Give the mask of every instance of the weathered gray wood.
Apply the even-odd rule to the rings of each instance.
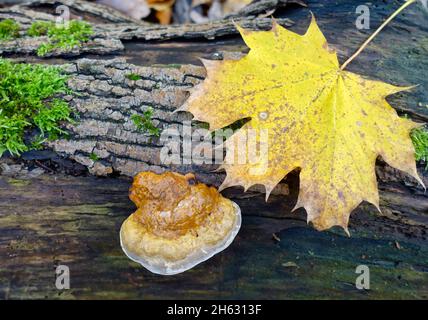
[[[279,1],[263,0],[257,1],[256,10],[244,11],[226,19],[199,24],[161,25],[134,20],[112,9],[102,5],[78,0],[64,0],[60,1],[46,0],[34,0],[22,4],[0,9],[0,19],[12,18],[19,22],[22,28],[21,34],[25,39],[12,40],[2,44],[0,52],[8,54],[17,53],[34,53],[41,42],[45,38],[31,38],[25,37],[25,32],[34,20],[51,21],[56,21],[58,15],[55,10],[61,4],[69,7],[71,18],[84,19],[93,25],[94,33],[92,41],[82,48],[74,48],[71,52],[55,51],[50,53],[45,57],[77,55],[90,52],[94,54],[113,54],[124,49],[119,40],[157,40],[202,38],[211,39],[218,37],[237,34],[235,23],[239,23],[243,27],[247,28],[265,30],[271,28],[272,22],[271,18],[257,17],[258,13],[270,11],[278,6],[285,7],[289,2],[304,5],[303,1],[291,1],[285,0]],[[283,26],[290,26],[293,22],[286,18],[280,18],[276,21]]]
[[[68,126],[72,135],[70,140],[61,140],[51,143],[50,147],[88,167],[92,173],[102,175],[115,172],[131,176],[142,170],[162,171],[172,169],[182,172],[194,171],[199,173],[202,181],[218,185],[224,176],[211,173],[215,166],[162,166],[159,158],[160,144],[159,139],[138,133],[130,118],[131,113],[141,112],[149,106],[155,109],[154,123],[161,129],[180,124],[184,120],[191,120],[191,115],[183,113],[172,114],[186,99],[190,89],[204,78],[205,73],[198,60],[198,56],[213,58],[216,51],[224,55],[242,55],[246,47],[238,40],[222,43],[218,46],[196,44],[195,52],[190,52],[192,43],[177,43],[175,47],[154,43],[145,45],[142,39],[157,39],[156,34],[166,35],[165,28],[170,28],[179,34],[200,37],[205,37],[200,33],[189,32],[193,28],[205,28],[214,35],[219,30],[209,25],[187,25],[180,27],[151,26],[143,30],[146,26],[121,20],[108,14],[99,16],[99,6],[72,0],[64,2],[78,13],[83,12],[82,5],[91,15],[91,19],[96,21],[96,29],[105,28],[92,41],[80,49],[76,48],[71,52],[53,52],[54,57],[66,54],[68,59],[54,61],[65,64],[64,68],[70,75],[69,87],[79,95],[67,97],[80,116],[77,126]],[[351,70],[376,78],[403,85],[426,82],[421,64],[426,64],[426,59],[420,59],[424,46],[425,27],[405,20],[397,32],[393,31],[394,24],[384,32],[390,39],[382,41],[383,33],[378,42],[384,44],[385,49],[376,42],[351,66]],[[312,7],[328,39],[338,51],[342,60],[351,54],[354,46],[363,41],[366,35],[356,30],[352,19],[341,16],[341,12],[351,12],[356,9],[353,1],[346,1],[336,9],[334,17],[325,6],[321,6],[318,14],[316,2]],[[414,120],[426,122],[428,117],[424,103],[428,97],[421,85],[410,93],[402,93],[391,98],[391,103],[398,111],[409,114]],[[2,11],[5,16],[16,14],[22,24],[28,27],[34,17],[51,20],[55,17],[44,9],[40,12],[37,7],[46,0],[38,0],[29,5],[17,6]],[[34,52],[43,39],[22,38],[11,42],[3,43],[0,50],[18,59],[20,55]],[[303,34],[308,22],[308,11],[302,9],[290,11],[297,24],[292,28]],[[423,21],[425,15],[416,7],[409,9],[416,12],[412,21]],[[125,77],[131,73],[141,75],[142,81],[132,81]],[[146,61],[170,63],[166,66],[149,67]],[[101,56],[115,52],[120,54],[116,59],[108,60]],[[379,10],[372,12],[372,27],[379,19]],[[222,29],[229,25],[235,30],[231,22],[213,22]],[[336,27],[339,22],[342,26],[341,37],[347,41],[338,40]],[[78,58],[83,53],[92,53],[91,60]],[[95,162],[90,159],[91,152],[97,154],[101,160]],[[408,179],[399,172],[393,171],[398,179]],[[162,52],[169,52],[168,59],[160,57]],[[206,45],[210,49],[211,55],[203,52]],[[414,40],[406,38],[408,32],[412,33]],[[400,41],[400,46],[387,45]],[[267,25],[271,23],[270,19],[264,19]],[[379,66],[374,59],[384,64]],[[121,42],[133,38],[137,40]],[[179,65],[191,63],[199,65]],[[379,174],[381,180],[386,175]],[[386,5],[384,10],[391,9]],[[250,24],[256,20],[248,20]]]

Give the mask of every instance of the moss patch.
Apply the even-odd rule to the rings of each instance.
[[[32,37],[45,36],[47,35],[49,30],[54,26],[52,22],[44,21],[37,21],[33,23],[27,31],[27,35],[31,36]]]
[[[93,153],[90,153],[89,157],[93,162],[94,160],[94,162],[99,160],[99,159],[98,155],[92,152]]]
[[[63,25],[48,21],[35,21],[26,32],[28,36],[33,37],[48,36],[48,41],[40,46],[37,51],[37,55],[42,57],[56,49],[72,50],[75,47],[81,47],[83,43],[87,42],[93,33],[92,26],[87,22],[76,20],[72,20],[67,24]],[[20,26],[14,19],[6,19],[1,21],[0,22],[0,41],[13,39],[19,37]]]
[[[126,77],[128,79],[133,81],[137,81],[141,79],[141,76],[137,75],[139,74],[129,73],[131,74],[127,74]]]
[[[28,35],[33,37],[40,36],[48,36],[48,42],[43,44],[38,48],[37,53],[38,56],[44,56],[56,49],[61,49],[70,50],[74,47],[81,47],[83,43],[88,41],[93,33],[92,26],[88,23],[83,21],[73,20],[66,25],[59,25],[53,22],[37,21],[31,25],[27,32]]]
[[[0,41],[9,40],[15,38],[19,36],[20,27],[18,23],[15,20],[11,19],[7,19],[0,21]]]
[[[135,114],[131,115],[130,119],[132,120],[138,131],[144,132],[154,136],[159,137],[160,135],[160,130],[152,123],[153,109],[149,108],[145,111],[144,111],[143,115]]]
[[[423,128],[418,128],[413,130],[411,136],[415,149],[415,156],[417,161],[421,161],[425,163],[425,169],[428,170],[428,131],[426,128],[422,127]]]
[[[40,147],[41,143],[47,139],[55,139],[66,132],[60,126],[61,121],[72,121],[70,109],[68,103],[56,96],[67,92],[66,81],[66,76],[62,75],[60,69],[56,67],[32,64],[19,64],[0,57],[0,156],[6,151],[13,155],[19,155],[23,152]]]

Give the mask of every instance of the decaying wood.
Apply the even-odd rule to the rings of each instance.
[[[78,124],[67,126],[71,134],[69,138],[50,142],[49,146],[55,151],[88,167],[92,174],[105,175],[114,172],[130,176],[144,170],[159,172],[172,169],[181,172],[193,171],[197,173],[200,180],[218,186],[224,175],[212,172],[216,165],[162,165],[159,154],[162,146],[158,138],[138,132],[130,117],[134,113],[141,113],[149,107],[154,109],[154,124],[162,130],[191,120],[191,115],[186,113],[171,113],[185,101],[192,87],[203,79],[205,75],[203,67],[191,65],[178,65],[150,67],[142,67],[126,62],[126,58],[100,59],[103,55],[115,53],[121,53],[124,49],[123,40],[161,39],[166,34],[187,37],[200,37],[226,34],[230,28],[234,29],[233,22],[220,21],[209,24],[177,26],[157,26],[136,22],[113,10],[103,11],[103,7],[96,4],[72,0],[67,0],[62,3],[70,7],[74,15],[88,17],[95,21],[96,34],[92,40],[81,48],[76,48],[69,52],[54,52],[53,56],[66,55],[69,59],[63,61],[64,72],[70,74],[69,87],[77,93],[66,98],[79,116]],[[42,0],[2,9],[0,17],[14,17],[23,25],[24,33],[34,19],[54,20],[55,16],[51,13],[54,4],[59,5],[56,1]],[[3,43],[0,51],[10,54],[19,59],[19,54],[32,54],[45,39],[24,37],[14,41]],[[399,172],[381,164],[376,168],[380,181],[404,181],[417,188],[417,183]],[[401,96],[395,96],[392,103],[400,112],[409,113],[417,120],[427,121],[427,115],[415,108],[409,108],[407,101]],[[277,5],[277,1],[258,1],[249,6],[248,12],[256,13],[252,8],[270,7]],[[368,57],[363,55],[360,63],[362,71],[369,74],[373,64],[364,64],[364,59]],[[78,59],[82,53],[98,54],[99,59]],[[254,20],[254,17],[246,22],[254,24],[263,21],[265,27],[271,24],[270,19]],[[350,50],[338,49],[341,59],[349,54]],[[141,76],[141,80],[133,81],[126,77],[130,74]],[[91,154],[96,154],[99,160],[95,161],[91,159]],[[74,54],[78,60],[70,59]],[[341,48],[345,47],[348,43],[342,43]],[[214,24],[219,28],[211,28]]]
[[[102,60],[82,59],[62,66],[64,72],[70,75],[68,86],[77,94],[65,97],[79,116],[77,124],[67,125],[70,135],[65,139],[56,140],[47,143],[53,150],[70,158],[87,167],[93,175],[107,175],[115,172],[132,177],[139,172],[148,170],[160,173],[169,170],[185,173],[190,171],[195,172],[201,181],[218,186],[224,178],[224,174],[214,172],[216,164],[209,165],[163,164],[160,157],[160,151],[164,144],[159,138],[139,132],[130,118],[132,114],[141,114],[148,108],[154,109],[153,122],[161,131],[176,128],[178,132],[182,133],[181,125],[186,121],[190,124],[192,117],[189,113],[174,113],[173,111],[182,105],[192,87],[204,78],[205,72],[203,67],[188,65],[165,67],[141,67],[126,63],[124,59]],[[379,164],[377,170],[380,181],[405,181],[416,188],[423,189],[413,179],[388,166]],[[142,78],[136,82],[126,77],[130,74],[138,75]],[[421,167],[420,173],[427,185],[428,181]],[[97,155],[98,160],[91,159],[92,154]]]
[[[297,4],[302,6],[306,6],[305,2],[301,0],[257,0],[253,1],[238,12],[228,15],[228,18],[233,17],[252,16],[256,16],[262,14],[268,14],[272,15],[276,10],[286,6],[290,4]]]
[[[55,299],[116,298],[168,299],[181,298],[247,298],[282,299],[305,298],[369,299],[428,298],[428,280],[427,214],[428,206],[423,194],[415,195],[403,186],[387,185],[381,192],[381,207],[384,214],[380,217],[373,206],[361,206],[351,215],[350,238],[340,230],[319,232],[306,225],[304,209],[290,214],[296,200],[296,176],[288,180],[294,191],[290,196],[272,196],[266,204],[263,196],[242,199],[229,190],[227,195],[239,204],[243,213],[243,226],[235,241],[227,250],[187,272],[166,278],[152,274],[127,258],[121,251],[118,237],[121,224],[135,208],[128,198],[129,179],[115,178],[75,177],[45,174],[37,178],[22,180],[0,177],[0,299],[45,298]],[[355,268],[362,263],[370,267],[371,290],[360,291],[355,288]],[[70,269],[70,290],[57,290],[55,286],[55,267],[66,264]],[[280,242],[271,238],[274,232]]]
[[[181,132],[180,125],[192,119],[189,113],[173,113],[173,111],[182,105],[187,98],[192,87],[204,78],[205,72],[203,67],[188,65],[165,67],[140,67],[126,63],[124,59],[102,60],[81,59],[62,68],[72,76],[67,85],[78,94],[67,98],[80,116],[77,125],[68,125],[71,135],[66,139],[61,139],[48,143],[53,150],[63,153],[89,168],[93,174],[106,175],[115,171],[131,177],[141,171],[149,170],[159,172],[170,170],[181,172],[197,171],[199,179],[206,183],[217,185],[223,180],[223,175],[213,172],[215,165],[163,165],[159,153],[164,144],[156,137],[140,133],[130,119],[131,114],[140,114],[149,107],[154,110],[153,123],[162,130],[174,128]],[[413,179],[385,165],[377,166],[378,176],[381,181],[402,180],[417,187],[419,185]],[[126,78],[130,73],[140,76],[141,80],[133,81]],[[99,161],[94,161],[89,157],[94,152],[98,157]],[[424,177],[422,167],[421,174]]]
[[[70,10],[71,18],[75,17],[79,18],[79,17],[91,19],[103,23],[107,22],[114,23],[141,23],[118,11],[107,6],[105,6],[92,2],[76,0],[63,0],[59,1],[55,0],[30,0],[9,9],[18,13],[24,12],[30,14],[34,14],[38,15],[42,12],[49,12],[52,14],[58,15],[56,8],[61,5],[66,6]]]
[[[23,159],[36,159],[32,165],[1,162],[0,170],[0,298],[320,298],[428,298],[428,241],[428,198],[423,188],[410,178],[379,161],[376,167],[379,182],[382,214],[369,204],[361,204],[350,217],[351,239],[340,230],[318,232],[306,225],[306,215],[303,209],[291,214],[298,192],[298,173],[292,173],[282,186],[281,196],[272,196],[266,204],[258,192],[243,193],[237,189],[228,190],[226,195],[238,202],[244,215],[243,226],[236,240],[229,249],[193,270],[167,279],[151,274],[124,256],[119,246],[118,231],[122,222],[135,209],[127,196],[131,176],[140,170],[194,172],[201,181],[217,186],[223,179],[222,173],[214,173],[215,165],[186,165],[166,166],[160,162],[159,151],[162,146],[158,138],[137,131],[130,119],[131,114],[143,112],[148,106],[154,109],[154,124],[163,129],[191,119],[190,113],[171,113],[185,101],[192,87],[205,78],[205,70],[195,57],[217,58],[242,55],[244,46],[237,38],[230,47],[225,39],[206,51],[212,44],[203,39],[235,34],[236,30],[230,20],[198,25],[172,26],[157,26],[135,21],[113,10],[108,10],[94,4],[71,0],[41,0],[0,10],[0,19],[13,17],[23,25],[24,32],[34,20],[54,20],[54,7],[62,2],[69,6],[74,17],[82,17],[94,24],[95,34],[88,44],[71,52],[56,52],[44,59],[36,58],[35,51],[43,38],[24,38],[0,44],[0,53],[19,61],[31,61],[60,65],[69,76],[69,86],[75,93],[65,97],[79,116],[76,124],[67,126],[71,137],[48,143],[52,150],[34,157],[24,154]],[[420,21],[426,17],[415,8],[409,9],[409,16],[399,20],[379,36],[379,40],[364,52],[349,69],[370,77],[402,85],[426,83],[427,60],[426,29]],[[341,60],[351,54],[367,35],[355,29],[353,13],[359,1],[347,0],[336,4],[307,2],[331,44],[337,49]],[[428,122],[427,93],[421,85],[410,93],[397,94],[389,100],[398,112],[421,122]],[[71,177],[56,173],[39,161],[56,156],[80,162],[79,171],[88,168],[93,175],[121,174],[121,177]],[[279,21],[287,26],[294,20],[293,30],[303,33],[308,25],[310,12],[301,8]],[[355,267],[360,264],[369,265],[371,273],[371,291],[358,291],[355,287]],[[71,290],[60,291],[55,288],[55,267],[60,264],[69,265],[71,274]],[[271,19],[257,18],[254,10],[254,16],[233,18],[245,27],[265,29],[270,27]],[[383,4],[371,11],[371,24],[376,25],[392,8],[392,4]],[[428,176],[419,163],[420,174],[428,186]],[[134,82],[126,77],[132,73],[142,77]],[[184,38],[198,38],[198,42],[177,42]],[[267,13],[270,5],[281,1],[265,1]],[[174,42],[147,41],[174,39]],[[93,153],[99,158],[96,162],[90,158]],[[271,239],[274,232],[280,241]],[[148,61],[165,65],[152,65]]]
[[[257,10],[252,10],[240,13],[226,19],[201,24],[165,25],[151,24],[134,20],[114,10],[99,4],[74,0],[55,1],[51,0],[36,0],[9,7],[0,9],[0,19],[12,18],[19,22],[22,28],[21,34],[25,38],[4,42],[0,48],[0,54],[22,54],[35,53],[40,44],[46,41],[45,37],[30,38],[25,36],[25,32],[35,20],[46,21],[56,21],[58,16],[54,9],[61,5],[68,6],[73,18],[81,18],[89,21],[93,25],[94,31],[91,41],[81,48],[77,47],[70,51],[55,50],[46,55],[46,57],[59,56],[74,56],[85,53],[100,54],[113,54],[125,50],[120,40],[161,40],[202,38],[211,39],[223,36],[237,34],[236,23],[243,27],[258,30],[265,30],[272,27],[272,18],[259,18],[254,14],[271,10],[277,6],[284,7],[289,1],[279,1],[262,0],[257,2]],[[292,21],[286,18],[276,20],[280,25],[287,26],[292,25]],[[290,1],[291,3],[304,3],[301,1]]]
[[[202,67],[188,65],[167,67],[140,67],[126,63],[124,59],[106,60],[99,60],[81,59],[72,64],[62,67],[72,76],[67,85],[78,94],[74,97],[70,96],[70,103],[80,115],[77,125],[68,125],[71,137],[50,142],[49,146],[58,152],[66,154],[89,168],[92,173],[100,175],[105,175],[115,171],[125,175],[132,176],[138,172],[148,170],[159,172],[172,169],[180,172],[191,171],[196,171],[204,181],[216,184],[220,183],[221,177],[211,172],[216,167],[212,166],[201,166],[197,168],[187,165],[167,166],[161,163],[160,152],[163,145],[158,138],[139,132],[130,118],[131,114],[142,114],[148,107],[154,110],[152,123],[162,130],[169,128],[179,128],[183,121],[191,121],[191,115],[184,113],[173,113],[187,98],[189,89],[203,78],[205,72]],[[127,78],[128,74],[134,74],[140,76],[142,80],[134,81]],[[89,156],[94,152],[100,159],[94,162]]]

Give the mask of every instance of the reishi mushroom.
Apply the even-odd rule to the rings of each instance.
[[[183,272],[208,259],[228,247],[233,241],[241,226],[241,217],[239,205],[225,198],[214,188],[201,183],[197,183],[193,174],[182,175],[172,172],[157,174],[150,172],[141,172],[134,179],[130,192],[130,199],[137,205],[137,210],[123,222],[120,232],[120,238],[122,249],[129,258],[139,263],[151,272],[164,275],[170,275]]]

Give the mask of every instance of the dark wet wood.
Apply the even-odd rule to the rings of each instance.
[[[274,196],[266,203],[261,195],[240,193],[232,190],[226,194],[241,206],[243,214],[243,226],[235,241],[228,249],[206,262],[185,273],[166,277],[152,274],[127,258],[120,249],[118,233],[121,224],[135,208],[126,195],[131,181],[121,178],[69,177],[57,175],[44,175],[36,179],[20,180],[9,178],[0,178],[0,298],[12,299],[31,298],[70,298],[74,299],[99,298],[142,298],[146,299],[185,298],[335,298],[355,299],[394,298],[428,298],[428,271],[427,220],[428,202],[423,194],[411,192],[400,184],[384,186],[381,193],[383,216],[378,215],[372,206],[362,205],[352,216],[350,230],[352,235],[350,239],[337,228],[327,232],[318,232],[306,225],[304,210],[291,215],[290,211],[296,200],[297,176],[288,179],[293,191],[289,197]],[[368,265],[371,271],[371,291],[360,291],[355,288],[355,268],[360,264]],[[55,288],[55,267],[61,264],[69,265],[71,276],[71,289],[62,291]]]
[[[242,229],[234,243],[227,250],[186,273],[169,277],[156,276],[126,258],[119,247],[118,234],[121,223],[135,209],[127,196],[130,179],[124,178],[69,177],[58,174],[45,174],[37,178],[25,179],[0,176],[0,298],[18,299],[23,298],[156,298],[343,298],[348,299],[407,298],[428,299],[428,198],[423,189],[411,180],[380,162],[377,167],[380,182],[382,215],[370,205],[362,204],[352,214],[350,223],[351,239],[338,229],[320,233],[306,225],[304,209],[291,214],[298,190],[298,178],[294,174],[286,180],[292,193],[288,196],[273,196],[266,204],[260,194],[228,190],[227,194],[241,206],[244,217]],[[391,104],[399,111],[419,121],[428,121],[428,112],[426,106],[428,99],[426,72],[427,68],[426,15],[415,5],[388,27],[366,51],[350,66],[350,70],[378,79],[401,85],[420,84],[414,91],[391,97]],[[229,55],[246,50],[239,38],[219,38],[214,42],[201,39],[193,41],[150,42],[142,39],[121,41],[124,51],[102,55],[102,50],[92,54],[91,59],[124,58],[126,63],[147,66],[155,64],[198,64],[198,55],[209,56],[218,51]],[[339,3],[328,1],[307,1],[329,41],[339,52],[341,60],[350,55],[366,37],[369,31],[361,32],[355,28],[355,8],[359,1],[346,0]],[[293,30],[303,33],[308,24],[310,15],[308,10],[296,7],[278,14],[294,21]],[[369,265],[371,272],[371,291],[360,291],[355,288],[355,268],[360,264]],[[60,264],[69,265],[71,273],[71,290],[59,291],[55,288],[55,267]],[[395,3],[382,3],[372,7],[372,29],[393,10]],[[60,55],[57,60],[43,60],[48,63],[73,65],[83,54],[78,51],[76,57]],[[14,58],[21,59],[30,57],[16,52]],[[418,166],[426,184],[428,175]],[[110,22],[123,17],[109,15]],[[185,66],[186,71],[197,68]],[[167,68],[159,68],[168,75]],[[41,61],[33,55],[32,61]]]

